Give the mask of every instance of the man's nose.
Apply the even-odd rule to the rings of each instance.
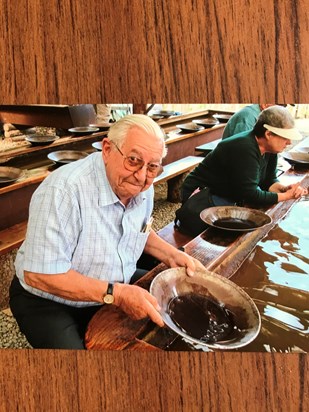
[[[141,168],[134,172],[134,176],[137,177],[135,178],[141,181],[145,181],[147,177],[147,166],[145,163]]]

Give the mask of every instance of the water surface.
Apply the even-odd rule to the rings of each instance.
[[[308,257],[309,245],[309,200],[303,200],[296,203],[289,212],[269,233],[265,238],[261,240],[248,258],[232,279],[237,284],[243,288],[253,299],[256,304],[261,315],[262,325],[258,337],[250,344],[237,351],[296,353],[308,352],[309,348],[308,334],[309,330],[309,261]],[[171,345],[170,350],[201,350],[201,347],[195,347],[179,338]]]

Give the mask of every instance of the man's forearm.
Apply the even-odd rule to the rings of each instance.
[[[168,264],[169,260],[170,257],[177,253],[177,249],[171,245],[169,244],[161,238],[152,230],[151,229],[144,251],[148,254],[152,255],[153,256],[160,261],[166,264]]]
[[[74,270],[70,269],[68,272],[59,274],[43,274],[24,271],[25,278],[25,282],[30,286],[43,291],[60,297],[64,299],[75,301],[86,301],[102,303],[102,296],[106,291],[108,282],[88,277]]]

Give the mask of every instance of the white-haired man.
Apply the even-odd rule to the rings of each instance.
[[[145,290],[129,283],[136,270],[136,264],[143,251],[172,267],[182,266],[187,268],[187,274],[192,276],[199,262],[163,241],[151,228],[149,224],[153,207],[153,181],[161,169],[161,162],[166,151],[163,132],[153,120],[143,115],[130,115],[121,119],[111,127],[107,138],[102,141],[102,153],[95,153],[82,160],[62,167],[47,177],[34,194],[31,202],[28,227],[26,238],[17,255],[15,264],[16,274],[10,289],[10,306],[20,328],[32,346],[38,348],[66,348],[83,349],[85,330],[90,319],[103,303],[116,305],[134,319],[149,317],[159,325],[164,326],[156,299]]]

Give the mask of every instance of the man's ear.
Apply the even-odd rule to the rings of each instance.
[[[269,130],[266,130],[264,136],[266,140],[269,140],[272,134]]]
[[[102,153],[103,159],[106,159],[110,153],[112,149],[111,146],[112,146],[110,140],[108,138],[104,138],[102,141]]]

